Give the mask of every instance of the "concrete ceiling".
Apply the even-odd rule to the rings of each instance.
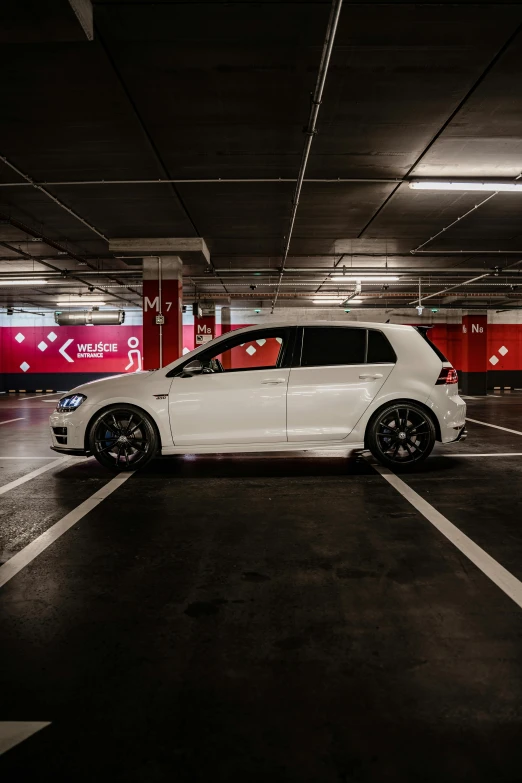
[[[204,236],[211,253],[212,267],[186,266],[186,299],[208,296],[270,306],[279,274],[308,117],[330,10],[330,1],[155,2],[108,0],[94,4],[94,39],[89,41],[66,0],[6,0],[0,39],[1,83],[0,162],[0,276],[36,272],[48,276],[47,286],[0,287],[0,306],[54,307],[57,294],[87,292],[87,284],[106,290],[108,300],[121,305],[140,305],[140,266],[108,253],[110,237]],[[430,294],[500,267],[500,273],[452,291],[452,306],[462,306],[472,293],[474,306],[519,306],[516,286],[522,265],[521,196],[501,193],[473,211],[489,194],[413,192],[406,181],[415,177],[516,178],[522,172],[522,5],[518,3],[437,2],[344,3],[278,304],[309,305],[312,293],[338,290],[328,279],[332,268],[401,269],[401,281],[382,292],[381,286],[362,286],[368,306],[397,306],[411,303],[421,275],[423,291]],[[159,179],[177,180],[169,184],[144,182]]]

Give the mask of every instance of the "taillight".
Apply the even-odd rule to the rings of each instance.
[[[458,374],[456,370],[452,368],[442,368],[439,376],[436,382],[436,385],[451,384],[458,383]]]

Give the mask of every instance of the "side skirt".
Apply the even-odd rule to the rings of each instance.
[[[203,445],[169,446],[162,448],[162,455],[183,454],[243,453],[295,452],[300,451],[330,451],[347,453],[365,448],[364,443],[346,443],[345,441],[327,442],[311,442],[246,444],[248,443]]]

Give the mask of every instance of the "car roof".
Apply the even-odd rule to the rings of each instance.
[[[223,333],[223,335],[230,335],[234,333],[240,333],[252,331],[256,331],[260,329],[293,327],[300,326],[320,326],[373,328],[385,331],[390,330],[410,330],[416,328],[411,325],[376,322],[352,321],[311,320],[301,321],[278,322],[274,322],[268,321],[264,323],[260,323],[238,329],[234,329],[230,332]]]

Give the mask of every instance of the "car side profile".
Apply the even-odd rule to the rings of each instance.
[[[158,454],[290,451],[311,449],[352,450],[368,448],[379,462],[392,468],[415,465],[429,456],[437,440],[447,444],[465,437],[466,404],[458,395],[457,372],[428,338],[425,331],[412,326],[376,323],[312,322],[304,324],[257,325],[229,332],[201,346],[166,367],[152,371],[115,376],[81,385],[60,399],[50,418],[52,449],[63,454],[94,455],[102,465],[114,471],[138,469]]]

